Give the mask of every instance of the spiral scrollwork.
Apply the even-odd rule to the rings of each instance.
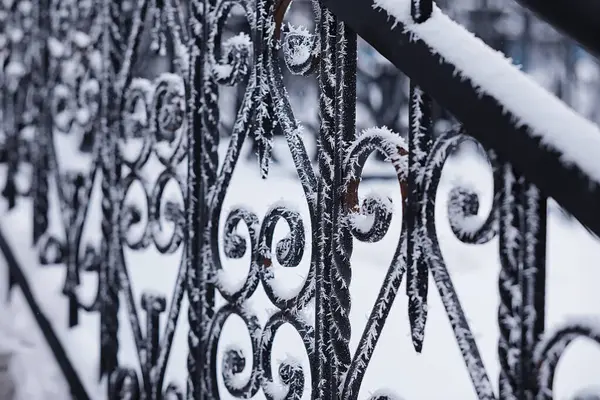
[[[535,377],[537,386],[536,389],[537,393],[536,400],[549,400],[553,398],[553,385],[556,369],[561,357],[573,341],[580,338],[585,338],[593,341],[600,346],[600,321],[596,318],[583,318],[559,327],[538,342],[535,348],[533,360],[535,367],[536,376]]]
[[[277,292],[274,283],[274,277],[272,252],[273,236],[276,224],[280,220],[286,221],[290,230],[288,234],[277,243],[275,249],[276,260],[284,267],[289,268],[298,266],[304,253],[305,241],[304,226],[299,213],[279,204],[274,204],[266,214],[261,227],[259,242],[259,258],[258,263],[261,268],[261,277],[265,291],[271,302],[280,309],[288,309],[292,307],[303,308],[310,297],[308,294],[311,282],[308,277],[298,292],[291,296],[285,296]]]
[[[392,204],[391,199],[379,196],[376,194],[371,194],[365,198],[361,204],[358,212],[349,214],[348,219],[351,232],[356,239],[365,242],[376,242],[380,240],[386,235],[392,220]]]
[[[151,141],[145,139],[148,130],[150,125],[150,107],[154,90],[151,82],[145,79],[137,78],[132,80],[124,96],[124,102],[122,115],[123,131],[123,137],[119,144],[121,159],[133,170],[139,170],[146,162],[151,152]]]
[[[454,129],[440,136],[433,145],[425,163],[425,171],[423,177],[423,205],[420,209],[420,216],[422,223],[423,251],[448,315],[460,349],[477,393],[480,398],[493,398],[493,390],[468,323],[446,267],[439,245],[435,223],[435,200],[444,164],[449,154],[465,140],[471,140],[464,133],[462,129]],[[458,238],[467,242],[478,243],[483,243],[494,237],[497,218],[496,209],[492,208],[492,212],[485,222],[472,229],[456,229],[457,224],[465,223],[465,218],[474,218],[475,204],[474,199],[475,194],[466,188],[452,190],[449,204],[451,224],[455,226],[454,231],[458,231]]]
[[[494,198],[491,211],[486,219],[482,219],[478,214],[480,205],[478,195],[476,190],[468,186],[460,186],[451,188],[447,205],[447,209],[450,226],[455,236],[464,243],[471,244],[483,244],[488,242],[494,238],[498,232],[498,219],[497,208],[498,200],[496,195]],[[500,187],[500,175],[494,167],[494,188]],[[487,152],[492,165],[496,163],[493,152]],[[470,140],[467,138],[463,138],[458,141]]]
[[[186,230],[187,178],[182,172],[182,162],[188,154],[187,83],[188,58],[187,41],[189,37],[185,25],[181,24],[183,16],[178,2],[157,0],[148,2],[125,2],[106,6],[104,15],[114,19],[114,29],[107,35],[122,35],[126,39],[110,53],[116,81],[110,83],[112,89],[116,88],[116,99],[105,106],[109,108],[108,117],[120,135],[106,140],[106,157],[116,160],[107,162],[105,186],[108,197],[112,198],[111,208],[106,207],[106,221],[113,213],[118,215],[116,233],[106,229],[108,237],[118,237],[111,252],[119,257],[110,265],[111,272],[118,277],[109,289],[111,312],[117,312],[119,299],[117,290],[123,291],[141,369],[138,391],[142,391],[141,398],[158,398],[183,399],[183,392],[171,383],[163,390],[164,377],[184,293],[187,267],[184,257],[179,260],[174,289],[168,303],[166,297],[144,293],[141,304],[146,314],[146,333],[141,327],[134,292],[130,281],[127,262],[132,251],[145,249],[152,245],[160,254],[172,254],[182,249]],[[149,11],[155,24],[151,37],[151,49],[165,56],[166,47],[172,44],[176,60],[171,60],[174,72],[163,72],[152,80],[132,77],[132,71],[136,64],[143,23]],[[167,321],[162,332],[159,323],[160,313],[167,311]]]
[[[274,385],[266,385],[261,378],[261,363],[269,363],[272,337],[279,326],[285,322],[294,321],[293,325],[303,337],[306,343],[310,344],[310,328],[297,317],[293,317],[289,312],[272,317],[262,331],[258,320],[249,313],[244,304],[254,292],[259,282],[259,275],[266,293],[273,304],[281,310],[302,308],[310,298],[306,293],[310,285],[310,279],[306,280],[299,292],[291,298],[285,298],[278,293],[272,283],[273,273],[272,247],[275,227],[280,219],[287,222],[290,232],[275,245],[275,255],[279,263],[285,267],[296,267],[301,261],[305,246],[304,227],[299,213],[289,209],[281,204],[275,204],[270,208],[261,224],[254,214],[242,208],[234,208],[227,216],[224,229],[224,253],[229,258],[241,258],[248,250],[248,243],[237,231],[239,225],[242,221],[248,230],[250,238],[251,264],[247,277],[243,285],[238,290],[227,290],[226,275],[218,275],[216,286],[229,303],[219,310],[212,320],[209,343],[211,350],[212,369],[216,366],[217,347],[225,321],[234,314],[242,318],[248,328],[252,343],[253,361],[249,380],[241,382],[239,378],[247,367],[243,350],[231,347],[224,352],[222,364],[222,377],[227,390],[236,397],[243,398],[254,395],[262,383],[265,393],[273,389]],[[283,364],[280,368],[280,381],[282,385],[290,387],[287,399],[297,399],[293,393],[304,391],[304,378],[297,366]],[[258,350],[267,347],[268,354]],[[218,393],[218,389],[214,386],[211,392]],[[211,382],[215,382],[216,376],[213,376]],[[264,355],[268,360],[260,360]]]
[[[185,195],[182,190],[183,186],[183,182],[171,171],[165,170],[159,176],[151,195],[152,202],[150,209],[154,241],[159,251],[163,253],[172,253],[179,247],[182,242],[184,234],[184,210],[183,205],[177,204],[176,200],[168,199],[163,195],[167,186],[170,181],[174,181],[181,192],[181,198],[184,199]],[[173,224],[173,233],[166,239],[161,237],[164,230],[164,226],[168,223]]]
[[[392,218],[392,207],[390,198],[372,194],[359,204],[358,190],[363,168],[369,156],[376,152],[382,153],[393,166],[396,172],[403,201],[406,202],[407,190],[408,154],[406,142],[397,134],[384,127],[365,130],[349,148],[344,162],[345,168],[344,193],[346,213],[351,232],[356,239],[366,242],[375,242],[381,240],[388,231]],[[402,221],[402,233],[375,304],[369,317],[345,378],[341,395],[341,399],[356,399],[363,378],[398,290],[406,269],[406,235],[405,222]]]
[[[261,336],[261,369],[263,376],[262,386],[267,400],[283,399],[288,400],[298,400],[302,398],[304,392],[305,380],[305,373],[299,360],[289,359],[281,361],[278,367],[278,382],[275,381],[272,372],[272,350],[275,337],[278,330],[284,324],[291,324],[300,335],[305,347],[309,359],[312,360],[314,356],[313,328],[295,314],[292,314],[288,312],[280,311],[271,316],[265,327]],[[315,376],[313,371],[311,371],[311,376]],[[311,370],[315,364],[311,363]]]
[[[239,259],[246,253],[247,247],[246,239],[237,233],[238,224],[243,221],[249,233],[250,239],[251,263],[247,278],[241,288],[234,292],[227,290],[225,281],[226,277],[218,272],[217,281],[217,286],[220,292],[229,303],[240,303],[248,299],[254,292],[258,285],[259,281],[258,277],[259,271],[259,267],[257,262],[258,254],[258,245],[259,221],[256,215],[242,208],[236,208],[230,212],[225,222],[224,243],[225,256],[232,259]],[[217,264],[218,271],[222,271],[220,263]]]
[[[181,198],[185,198],[182,192],[183,183],[172,171],[167,169],[160,174],[153,188],[147,192],[142,180],[134,173],[125,177],[123,204],[121,208],[122,233],[123,241],[133,250],[146,248],[152,240],[158,250],[162,253],[172,253],[178,249],[182,242],[184,229],[183,206],[179,204],[177,200],[167,198],[164,194],[169,182],[175,182],[175,186],[179,189]],[[141,205],[138,200],[131,200],[127,193],[132,192],[135,183],[142,185],[146,206]],[[146,225],[136,239],[131,229],[146,220]],[[166,225],[172,225],[172,231],[169,235],[165,229]],[[145,207],[147,216],[143,211]]]
[[[303,259],[306,242],[304,225],[300,214],[283,203],[277,203],[271,206],[261,222],[255,214],[242,207],[235,207],[227,215],[222,233],[218,222],[224,198],[240,154],[240,148],[251,131],[258,145],[261,168],[265,177],[269,158],[275,114],[268,110],[275,98],[268,85],[271,81],[265,68],[274,42],[269,40],[272,34],[263,14],[270,11],[269,2],[225,1],[215,2],[211,19],[215,23],[209,32],[208,55],[210,77],[218,84],[235,85],[249,76],[247,88],[234,125],[230,143],[223,165],[209,194],[208,229],[210,233],[210,255],[215,273],[212,283],[227,302],[211,319],[206,346],[209,352],[208,364],[205,368],[204,385],[214,398],[218,398],[217,374],[218,345],[226,320],[233,315],[240,317],[247,327],[251,341],[252,363],[244,349],[234,346],[225,349],[221,359],[221,376],[228,393],[237,398],[253,397],[261,387],[268,398],[300,399],[304,390],[305,373],[297,364],[285,362],[278,366],[279,376],[274,378],[271,372],[271,347],[277,329],[287,321],[301,334],[307,349],[315,346],[311,341],[312,329],[297,315],[300,310],[305,309],[314,295],[314,266],[311,262],[308,275],[297,290],[284,293],[278,285],[275,269],[276,263],[285,268],[297,268]],[[249,309],[249,301],[260,281],[270,302],[280,310],[270,318],[263,330]],[[222,43],[225,23],[235,5],[244,8],[251,32],[251,37],[242,32]],[[228,281],[228,275],[221,259],[221,251],[228,259],[239,259],[249,253],[250,265],[244,283],[234,288]],[[309,174],[313,171],[300,139],[296,136],[292,150],[296,160],[303,164],[298,173]],[[274,243],[275,228],[281,220],[287,224],[288,234]],[[303,185],[313,191],[312,182],[304,180]],[[247,234],[240,232],[242,225]],[[273,390],[277,390],[277,396],[273,397]],[[251,57],[254,63],[250,69]],[[218,241],[222,234],[222,244]]]
[[[49,4],[49,24],[47,77],[53,85],[48,87],[50,98],[49,116],[52,123],[43,139],[47,146],[45,156],[49,158],[50,170],[55,176],[65,236],[64,243],[49,234],[41,239],[40,258],[41,263],[66,263],[67,273],[62,292],[69,298],[69,322],[72,327],[78,323],[78,310],[98,311],[101,303],[100,268],[101,258],[90,244],[82,246],[84,229],[90,208],[91,195],[99,163],[101,141],[95,137],[99,125],[101,106],[100,78],[102,65],[100,58],[97,12],[99,5],[89,1],[75,2],[67,0],[51,0]],[[80,271],[98,273],[97,297],[89,304],[82,304],[76,290],[80,282]],[[74,143],[77,147],[72,149],[67,157],[61,156],[61,150],[65,147],[73,147]]]
[[[209,38],[210,60],[213,76],[218,84],[233,86],[241,82],[248,76],[253,55],[253,45],[250,37],[246,33],[242,32],[233,36],[222,43],[222,36],[225,24],[233,7],[238,4],[244,8],[246,17],[252,28],[254,25],[254,13],[249,1],[245,0],[222,0],[218,1],[213,14],[214,22],[216,26],[211,29]]]
[[[185,101],[185,93],[183,81],[178,75],[164,73],[153,83],[144,79],[134,79],[125,93],[122,112],[123,134],[119,147],[121,158],[132,170],[123,180],[124,194],[120,208],[123,240],[132,250],[146,248],[151,240],[161,253],[172,253],[180,247],[184,236],[184,217],[182,201],[164,194],[172,181],[179,190],[177,197],[185,200],[184,182],[176,171],[177,166],[185,156]],[[168,167],[158,175],[152,188],[148,188],[142,171],[149,160],[153,148],[162,165]],[[144,193],[145,207],[138,201],[131,200],[129,195],[136,184],[141,184]],[[136,237],[132,230],[133,226],[139,229],[139,224],[145,223],[145,227]]]
[[[152,103],[150,129],[156,141],[155,146],[155,152],[159,159],[165,166],[176,165],[182,161],[186,154],[186,149],[185,145],[186,137],[184,133],[186,124],[185,115],[185,87],[183,79],[179,75],[168,73],[162,73],[156,81],[154,88],[154,95]]]
[[[349,228],[355,238],[364,242],[376,242],[382,239],[389,229],[392,217],[392,206],[391,199],[374,194],[367,196],[359,206],[358,201],[358,188],[363,168],[369,156],[375,152],[380,152],[391,162],[395,169],[400,185],[401,195],[404,200],[406,193],[407,163],[407,156],[406,143],[400,136],[385,128],[373,128],[365,131],[350,148],[346,157],[345,163],[347,171],[345,178],[345,194]]]
[[[484,220],[478,215],[480,203],[477,193],[473,188],[467,185],[452,187],[447,204],[448,216],[451,229],[458,239],[465,243],[472,244],[481,244],[486,243],[493,239],[498,231],[498,195],[495,193],[490,214]],[[435,198],[443,166],[448,156],[454,152],[462,143],[475,140],[468,136],[460,129],[453,129],[439,137],[432,148],[424,174],[425,185],[428,199]],[[500,187],[501,175],[496,167],[497,163],[494,153],[490,151],[488,157],[493,169],[494,186],[496,190]]]
[[[123,191],[117,209],[120,213],[120,243],[119,282],[126,290],[127,306],[142,367],[144,391],[152,394],[153,398],[161,391],[165,368],[175,329],[174,323],[177,319],[184,291],[185,274],[184,261],[180,262],[175,289],[171,301],[164,337],[159,346],[158,314],[166,310],[166,300],[162,298],[159,309],[149,308],[147,320],[155,321],[148,326],[145,339],[140,327],[133,292],[127,271],[125,247],[134,250],[144,249],[153,244],[157,251],[164,254],[172,254],[181,248],[185,234],[185,209],[186,197],[184,177],[179,173],[179,166],[186,155],[185,87],[182,78],[176,74],[163,73],[153,82],[142,79],[133,79],[125,93],[122,105],[122,134],[118,146],[120,159],[130,170],[121,178]],[[161,398],[182,398],[182,392],[173,385],[169,385]],[[158,171],[152,168],[150,161],[153,155],[164,168]],[[152,340],[152,347],[142,351],[144,341]],[[142,307],[148,302],[143,300]]]
[[[283,32],[283,36],[282,43],[277,45],[283,50],[284,61],[288,69],[292,74],[306,76],[312,74],[319,65],[320,57],[321,40],[320,35],[311,32],[306,28],[302,26],[296,27],[290,24],[286,24],[282,21],[288,9],[293,2],[290,0],[279,0],[275,6],[276,31],[275,34],[278,40]],[[315,25],[319,27],[319,22],[321,18],[321,10],[318,1],[311,0],[316,21]]]
[[[75,129],[83,134],[82,150],[93,146],[84,142],[93,140],[92,131],[96,125],[100,110],[100,85],[99,80],[101,64],[99,52],[96,48],[98,38],[95,30],[96,6],[85,1],[78,4],[74,2],[55,0],[56,8],[53,20],[53,34],[49,39],[52,70],[52,74],[56,80],[52,93],[52,111],[54,125],[62,134],[69,134]]]
[[[271,250],[275,226],[279,219],[285,220],[290,228],[290,232],[276,244],[276,254],[277,260],[283,267],[296,267],[302,258],[305,242],[304,227],[299,213],[288,208],[284,205],[274,205],[267,213],[264,219],[260,234],[261,239],[260,244],[260,258],[259,262],[262,266],[267,268],[272,265],[272,259]],[[270,275],[267,271],[264,275],[268,276]]]
[[[178,75],[170,73],[163,73],[154,82],[140,78],[133,79],[125,92],[121,114],[122,118],[123,133],[119,145],[119,151],[124,163],[134,170],[140,170],[146,164],[153,149],[161,163],[167,167],[174,167],[181,163],[186,154],[186,137],[184,133],[187,125],[186,120],[185,87],[183,79]]]
[[[228,304],[220,309],[213,317],[208,342],[208,351],[207,357],[212,375],[207,378],[206,384],[215,399],[220,397],[217,385],[217,360],[219,339],[225,323],[230,316],[235,314],[243,320],[248,330],[251,341],[252,363],[251,367],[246,365],[246,357],[240,348],[229,348],[224,352],[221,372],[224,384],[229,393],[238,398],[249,398],[255,395],[260,387],[260,352],[258,351],[260,343],[261,329],[257,318],[250,314],[248,310],[241,310],[234,305]],[[246,367],[251,368],[249,378],[245,380],[239,378]]]

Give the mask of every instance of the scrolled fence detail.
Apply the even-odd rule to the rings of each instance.
[[[381,14],[368,0],[352,0],[366,16],[363,22],[337,0],[310,0],[313,28],[288,24],[291,0],[81,0],[4,0],[0,9],[0,82],[2,197],[10,211],[31,200],[33,242],[40,266],[65,268],[60,295],[67,299],[67,326],[74,328],[90,315],[99,317],[99,379],[104,379],[107,399],[204,399],[264,397],[269,400],[357,399],[404,278],[407,298],[407,324],[413,349],[419,354],[428,346],[429,278],[435,284],[478,399],[552,399],[555,367],[566,348],[579,337],[600,343],[597,323],[577,321],[545,333],[547,195],[535,174],[522,169],[522,154],[508,152],[477,130],[479,118],[459,107],[457,124],[434,135],[437,108],[455,110],[443,85],[472,94],[464,76],[445,77],[450,64],[441,58],[439,69],[426,65],[434,83],[424,82],[407,55],[422,56],[425,46],[412,35],[391,51],[380,33]],[[462,243],[472,245],[496,243],[500,262],[498,321],[499,384],[494,389],[440,247],[435,204],[444,201],[451,233]],[[360,33],[410,75],[406,135],[383,126],[357,131],[357,62]],[[286,200],[274,202],[260,214],[246,204],[225,208],[235,172],[242,168],[243,145],[253,140],[259,177],[269,180],[277,142],[291,154],[292,168],[302,190],[302,211]],[[353,271],[371,265],[353,265],[353,249],[390,239],[392,223],[401,226],[393,254],[363,329],[351,326]],[[446,162],[468,141],[486,156],[494,184],[490,213],[482,216],[478,189],[458,183],[444,199],[438,192]],[[319,122],[316,164],[309,154],[306,138],[284,78],[289,74],[317,81]],[[170,292],[135,291],[133,257],[151,251],[170,263],[176,275]],[[375,155],[383,160],[400,192],[400,205],[383,193],[359,194],[367,161]],[[178,386],[167,371],[178,328],[187,322],[185,388]],[[89,398],[50,325],[40,322],[77,398]],[[440,12],[431,1],[400,0],[414,25],[424,24]],[[302,359],[289,355],[280,360],[274,356],[277,337],[287,330],[297,336]],[[0,231],[0,245],[9,265],[9,288],[28,287],[25,276],[6,248],[4,234]],[[221,103],[225,87],[242,93],[231,126],[225,127]],[[482,98],[473,105],[485,105],[512,137],[522,133],[519,123],[507,124],[505,110]],[[124,330],[130,330],[136,359],[125,364],[120,358]],[[231,320],[241,323],[236,339],[248,339],[249,347],[224,343]],[[302,270],[304,274],[293,290],[281,284],[283,273]],[[232,280],[230,266],[247,259],[247,271],[240,281]],[[157,74],[148,69],[146,52],[168,65]],[[84,277],[97,279],[91,300],[81,295]],[[382,389],[368,395],[371,400],[400,399],[394,392]],[[227,22],[235,16],[243,20],[248,29],[231,34]],[[265,297],[265,309],[255,309],[255,296]],[[409,31],[393,32],[392,38],[406,39]]]

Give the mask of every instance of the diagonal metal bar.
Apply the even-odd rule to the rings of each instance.
[[[24,297],[33,315],[45,338],[55,357],[59,367],[65,378],[69,387],[71,394],[75,400],[87,400],[90,398],[77,372],[74,368],[50,321],[40,307],[41,302],[36,299],[27,279],[9,244],[5,238],[4,232],[0,231],[0,252],[5,260],[11,277],[21,290]]]
[[[600,234],[600,214],[597,207],[600,202],[600,183],[575,164],[567,165],[560,160],[560,155],[556,150],[543,146],[538,138],[529,134],[530,127],[524,124],[514,124],[518,119],[513,110],[507,109],[496,99],[477,88],[467,79],[457,79],[456,73],[457,67],[440,55],[433,53],[426,43],[417,38],[412,38],[401,23],[388,17],[387,12],[373,8],[373,0],[323,0],[328,8],[378,51],[463,123],[469,132],[487,148],[495,150],[501,158],[510,162],[516,170],[541,189],[545,195],[553,198],[596,234]],[[576,136],[579,132],[571,131],[563,134]]]

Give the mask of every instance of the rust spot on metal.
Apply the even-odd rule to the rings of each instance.
[[[357,212],[359,211],[358,188],[360,183],[360,179],[353,179],[348,183],[346,193],[344,198],[344,202],[345,206],[348,211]]]
[[[403,174],[405,177],[408,175],[408,171],[404,171],[404,175],[402,171],[401,171],[399,166],[394,166],[399,180],[400,186],[401,197],[404,203],[406,202],[408,197],[408,184],[407,179],[402,179],[401,177]],[[408,151],[404,148],[400,146],[397,146],[398,153],[402,156],[408,156]]]
[[[283,23],[283,20],[288,8],[292,1],[293,0],[280,0],[275,7],[274,15],[275,23],[275,38],[279,41],[281,34],[281,27]]]

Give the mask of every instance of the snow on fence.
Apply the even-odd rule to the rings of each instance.
[[[441,398],[429,376],[436,366],[445,366],[442,396],[449,398],[549,399],[556,395],[554,378],[560,358],[575,339],[584,338],[600,343],[597,303],[585,298],[574,307],[576,318],[548,330],[548,298],[547,233],[548,197],[552,197],[594,232],[600,234],[599,128],[574,113],[426,0],[313,0],[315,30],[284,23],[290,0],[122,0],[6,0],[0,10],[0,33],[3,203],[5,208],[0,236],[8,293],[23,295],[19,316],[30,308],[59,365],[74,399],[202,399],[263,397],[267,399],[357,399]],[[411,78],[408,141],[383,126],[356,133],[356,82],[357,32]],[[320,127],[316,166],[307,152],[302,128],[282,80],[282,68],[318,79]],[[454,150],[476,138],[489,159],[468,170],[478,183],[449,185],[442,172]],[[484,259],[500,266],[462,275],[449,268],[443,244],[451,238],[486,250]],[[220,143],[219,87],[244,85],[243,97],[226,143]],[[384,156],[399,183],[383,187],[360,182],[368,158],[377,152]],[[270,164],[274,129],[282,130],[298,180],[283,179]],[[144,34],[150,50],[171,57],[170,70],[151,79],[133,74],[144,66]],[[435,139],[432,134],[432,97],[462,122]],[[243,10],[251,32],[224,37],[226,21],[235,8]],[[493,186],[488,215],[480,211],[486,179],[478,173],[489,161]],[[378,368],[376,351],[401,347],[402,331],[411,348]],[[405,380],[430,350],[437,360],[415,380]],[[242,148],[252,136],[260,164],[247,164]],[[497,315],[498,332],[472,321],[466,309],[487,320]],[[463,304],[459,291],[467,286],[470,300],[492,305],[492,311]],[[393,323],[394,304],[408,312],[400,324]],[[498,297],[484,287],[484,281],[497,282]],[[578,298],[580,286],[572,285],[568,299]],[[452,354],[462,359],[464,368],[457,369]],[[14,335],[26,337],[31,329],[23,328]],[[390,249],[391,257],[380,258],[381,249]],[[384,327],[393,332],[395,340],[386,339]],[[594,269],[583,269],[594,283]],[[367,371],[378,371],[375,384]]]
[[[596,153],[600,145],[598,127],[580,116],[521,72],[504,57],[488,47],[462,27],[451,20],[435,7],[430,10],[431,17],[420,23],[412,22],[410,1],[378,0],[373,2],[354,0],[348,3],[338,0],[326,0],[327,5],[334,13],[418,84],[439,103],[460,120],[473,136],[485,146],[507,159],[548,195],[569,209],[572,214],[598,234],[600,230],[600,214],[595,211],[600,197],[600,185]],[[372,15],[368,20],[362,17],[368,14]],[[562,185],[555,184],[558,179]]]

